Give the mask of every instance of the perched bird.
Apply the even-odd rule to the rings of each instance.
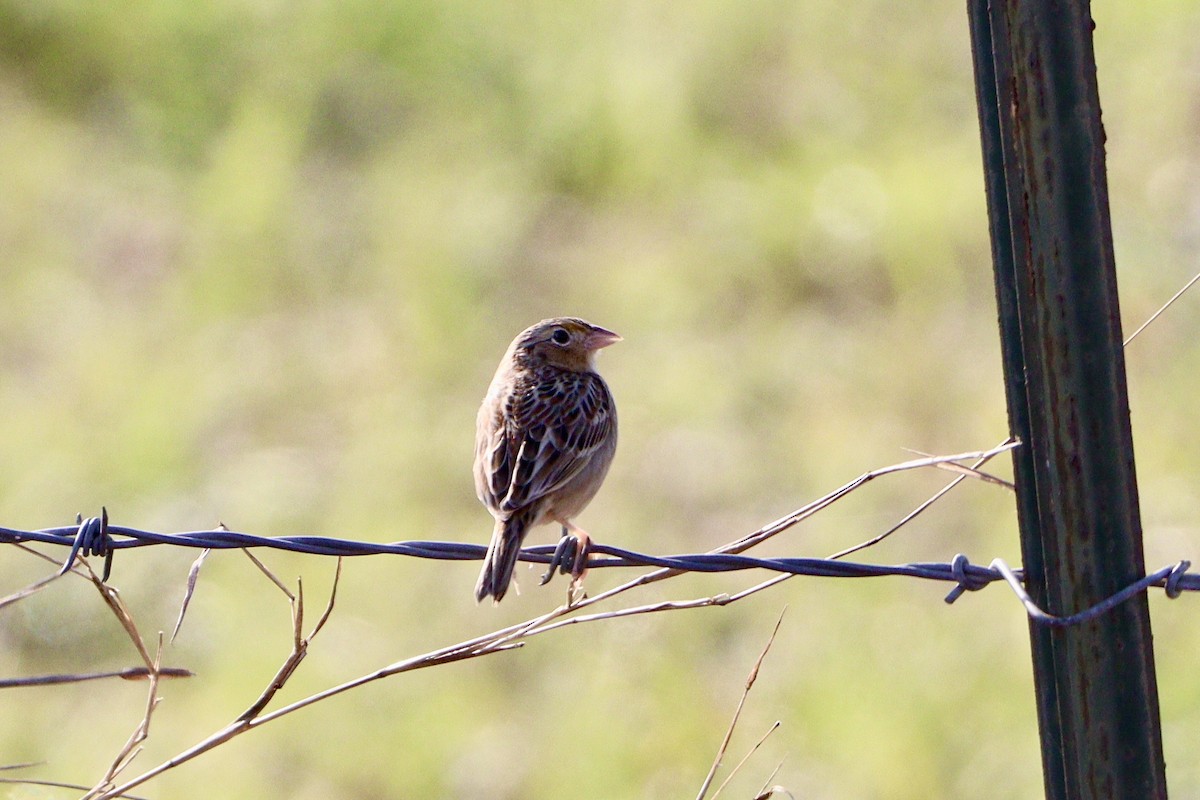
[[[571,522],[595,496],[611,464],[617,444],[617,420],[615,404],[608,387],[593,366],[597,351],[622,339],[619,335],[578,318],[564,317],[545,320],[526,329],[514,339],[500,363],[478,413],[474,473],[477,495],[495,519],[492,537],[475,590],[479,602],[490,596],[498,604],[508,589],[522,544],[530,527],[554,521],[580,539],[581,552],[588,535]],[[579,562],[572,571],[578,580],[582,570]]]

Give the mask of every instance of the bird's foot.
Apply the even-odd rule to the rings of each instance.
[[[581,583],[586,576],[591,537],[583,530],[573,525],[563,524],[562,529],[562,536],[549,563],[547,571],[541,576],[541,585],[547,584],[556,572],[571,575],[572,579],[568,592],[568,606],[573,605],[586,596]]]

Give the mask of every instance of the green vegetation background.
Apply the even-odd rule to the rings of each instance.
[[[1006,432],[964,3],[867,0],[635,2],[241,2],[0,0],[0,525],[43,528],[108,508],[118,523],[171,532],[216,525],[259,534],[486,541],[491,522],[474,498],[470,472],[475,407],[509,338],[532,321],[562,312],[583,315],[626,336],[601,362],[621,408],[622,443],[606,488],[580,521],[600,540],[663,553],[706,550],[777,517],[868,469],[908,458],[905,448],[944,453],[994,445]],[[796,580],[731,607],[570,628],[514,652],[380,682],[270,725],[140,789],[151,798],[651,798],[695,796],[756,656],[783,606],[790,609],[732,742],[731,764],[777,719],[782,723],[723,796],[750,798],[771,772],[799,798],[1031,798],[1041,786],[1024,615],[1001,587],[943,605],[944,588],[906,580]],[[1094,4],[1114,227],[1127,333],[1196,272],[1200,228],[1200,6],[1190,1]],[[495,609],[472,602],[476,566],[378,557],[347,562],[337,612],[283,698],[296,698],[391,662],[550,609],[564,594],[522,573],[523,595]],[[271,676],[290,645],[286,601],[239,553],[209,558],[189,618],[165,659],[199,674],[168,685],[138,769],[173,755],[240,713]],[[1191,296],[1128,349],[1149,564],[1197,557],[1200,340]],[[144,686],[115,683],[5,692],[0,763],[46,762],[19,774],[91,784],[142,715]],[[70,579],[0,612],[0,675],[16,676],[130,666],[137,658],[90,586]],[[881,561],[1019,558],[1011,501],[998,488],[970,484],[868,556]],[[1152,599],[1169,775],[1177,796],[1200,795],[1200,684],[1194,668],[1195,601]],[[822,556],[882,531],[949,478],[934,472],[890,478],[782,538],[769,552]],[[194,553],[157,548],[119,555],[113,578],[146,632],[171,629]],[[331,582],[330,560],[263,553],[264,561],[318,603]],[[640,598],[688,598],[746,587],[756,576],[687,576]],[[48,566],[12,548],[0,562],[0,595],[47,573]],[[65,797],[61,789],[3,789],[11,798]],[[588,578],[594,592],[619,578],[603,570]]]

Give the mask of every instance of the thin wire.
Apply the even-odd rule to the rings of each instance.
[[[1161,307],[1153,314],[1132,334],[1123,342],[1122,347],[1126,346],[1163,313],[1194,284],[1200,281],[1200,273],[1198,273]]]
[[[1200,573],[1189,573],[1190,562],[1181,561],[1142,578],[1090,608],[1068,616],[1055,616],[1038,607],[1024,590],[1022,573],[996,558],[988,568],[973,564],[961,553],[950,562],[921,562],[887,565],[803,557],[764,558],[728,553],[709,553],[658,556],[593,542],[589,549],[588,568],[651,567],[693,572],[715,573],[759,569],[785,574],[838,578],[901,576],[955,583],[945,600],[951,604],[966,592],[978,590],[997,581],[1005,581],[1021,601],[1030,617],[1039,623],[1059,627],[1079,624],[1105,613],[1152,586],[1163,587],[1170,598],[1184,591],[1200,591]],[[484,558],[486,546],[459,542],[419,541],[385,543],[365,542],[313,536],[267,537],[219,529],[166,534],[107,524],[106,516],[83,521],[77,526],[25,531],[0,527],[0,544],[43,543],[72,548],[64,569],[68,569],[77,554],[103,555],[108,561],[114,551],[156,545],[212,549],[268,548],[322,556],[359,556],[387,554],[438,560],[464,561]],[[546,545],[522,549],[519,559],[540,564],[552,562],[556,546]]]

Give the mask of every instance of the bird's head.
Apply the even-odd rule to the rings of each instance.
[[[618,334],[578,318],[560,317],[542,321],[528,328],[519,335],[513,344],[514,356],[574,371],[586,371],[593,368],[593,358],[597,351],[623,339]]]

